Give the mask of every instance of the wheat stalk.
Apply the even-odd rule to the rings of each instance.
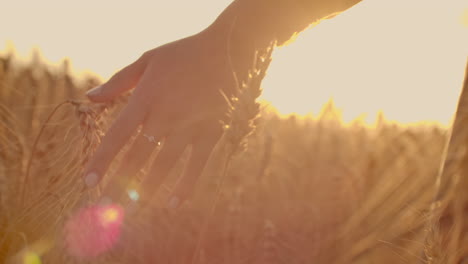
[[[468,120],[468,61],[467,61],[464,84],[460,96],[454,122],[445,153],[437,181],[438,187],[438,191],[433,205],[428,237],[425,252],[428,263],[434,264],[451,263],[459,263],[464,259],[468,258],[468,251],[465,240],[468,235],[468,225],[466,219],[468,216],[468,196],[467,192],[468,184],[468,128],[467,124]]]
[[[260,109],[256,100],[261,93],[261,82],[265,75],[271,60],[271,54],[276,43],[272,42],[268,47],[263,50],[256,51],[254,58],[254,62],[249,72],[247,81],[243,83],[241,87],[237,86],[237,97],[229,98],[225,98],[229,108],[227,115],[231,123],[224,124],[225,132],[223,138],[227,152],[227,156],[222,175],[218,184],[215,199],[206,220],[205,220],[201,231],[199,237],[191,263],[195,264],[198,259],[199,252],[203,247],[204,237],[209,220],[214,213],[229,166],[232,156],[244,150],[247,144],[246,139],[253,131],[255,127],[253,122],[258,117]],[[233,69],[234,79],[238,82],[236,73]]]
[[[411,245],[423,242],[419,223],[425,219],[436,174],[436,168],[445,135],[445,130],[435,130],[431,127],[413,130],[380,120],[379,129],[369,129],[363,126],[343,127],[329,108],[323,110],[332,122],[300,118],[285,120],[277,116],[265,117],[275,135],[262,144],[268,131],[259,133],[258,137],[248,137],[257,123],[252,120],[260,111],[254,97],[259,91],[242,91],[249,88],[247,79],[244,85],[240,85],[236,99],[227,98],[230,105],[232,122],[225,120],[226,132],[220,145],[228,156],[219,180],[214,204],[210,201],[211,213],[196,209],[180,211],[175,218],[170,218],[159,210],[146,210],[139,218],[129,218],[124,230],[131,239],[125,236],[120,245],[107,255],[88,261],[99,264],[122,263],[150,263],[155,261],[181,263],[180,259],[194,256],[192,241],[199,241],[196,263],[245,263],[260,261],[295,263],[322,262],[338,255],[350,256],[352,260],[334,263],[401,263],[403,258],[409,263],[420,261]],[[94,192],[84,191],[81,176],[84,164],[99,142],[107,115],[101,112],[101,106],[75,100],[67,96],[82,96],[84,91],[95,84],[79,85],[62,67],[58,71],[46,70],[43,65],[25,65],[35,69],[24,71],[9,60],[0,57],[0,142],[12,143],[0,151],[0,164],[7,172],[0,175],[7,184],[1,187],[10,189],[0,194],[8,214],[6,219],[3,209],[1,215],[8,223],[7,227],[0,224],[0,263],[6,263],[4,258],[27,247],[31,248],[39,238],[50,238],[55,244],[41,261],[45,263],[84,263],[67,255],[66,247],[58,240],[64,219],[71,216],[78,200],[92,201]],[[336,211],[340,209],[335,202],[350,202],[317,197],[316,193],[341,193],[335,185],[317,180],[329,177],[323,166],[339,167],[358,175],[363,182],[363,189],[358,188],[360,209],[349,221],[352,231],[343,235],[344,247],[329,248],[326,242],[316,240],[316,227],[330,220],[326,214],[317,219],[315,209],[324,202]],[[448,263],[450,250],[457,246],[462,251],[467,242],[462,236],[452,236],[457,244],[445,243],[440,239],[450,233],[444,227],[453,226],[452,234],[463,234],[461,225],[447,225],[452,221],[462,223],[461,213],[456,216],[450,212],[461,212],[462,199],[458,194],[465,185],[462,174],[455,186],[444,178],[441,199],[447,212],[427,238],[429,260],[435,263]],[[18,200],[19,180],[23,178],[35,137],[51,109],[65,100],[72,100],[72,104],[60,108],[44,130],[36,147],[27,182],[24,207],[18,210],[9,201]],[[220,198],[221,192],[232,193],[239,185],[243,185],[241,217],[239,211],[217,210],[226,205],[237,203]],[[221,228],[229,228],[237,242],[232,244],[215,236]],[[452,167],[463,173],[459,155],[446,160],[447,168]],[[234,185],[222,184],[228,174],[237,177]],[[30,94],[33,84],[38,91],[35,98]],[[260,188],[255,185],[257,176],[262,178]],[[319,259],[312,257],[310,251],[319,252]],[[271,142],[275,145],[272,155],[268,154]],[[241,227],[236,222],[235,216],[242,219]],[[274,231],[265,219],[272,219]],[[212,252],[219,248],[232,252]],[[330,234],[323,230],[321,240]],[[35,105],[20,104],[33,100]],[[200,222],[204,231],[198,235]],[[249,74],[254,77],[259,75],[253,70]],[[247,142],[251,146],[243,153]],[[458,140],[460,148],[465,143]]]

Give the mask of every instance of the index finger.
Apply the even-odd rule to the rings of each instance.
[[[138,127],[144,120],[150,104],[154,100],[153,92],[147,88],[152,86],[154,76],[151,74],[152,70],[148,66],[140,81],[126,106],[121,112],[108,131],[92,157],[88,163],[85,170],[84,177],[85,182],[88,187],[94,187],[103,177],[114,158],[135,132]]]

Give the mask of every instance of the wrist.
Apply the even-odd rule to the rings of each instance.
[[[243,1],[235,0],[232,4],[228,6],[208,29],[210,31],[216,32],[224,41],[232,42],[236,46],[241,45],[245,46],[249,45],[253,48],[260,47],[274,40],[276,35],[271,31],[271,27],[264,26],[269,19],[264,18],[265,14],[261,14],[262,18],[255,14],[259,9],[251,3],[256,1]]]
[[[213,30],[223,31],[225,37],[229,37],[236,45],[241,44],[245,45],[250,44],[253,48],[258,49],[268,46],[271,42],[276,41],[280,44],[284,43],[293,36],[295,32],[303,31],[310,23],[306,9],[303,4],[304,0],[236,0],[230,5],[223,12],[210,27]]]
[[[227,60],[231,65],[231,70],[236,73],[236,77],[240,84],[245,81],[249,71],[253,65],[255,53],[263,50],[271,44],[275,39],[275,34],[271,31],[272,27],[265,27],[264,23],[269,20],[262,19],[259,21],[255,21],[255,15],[253,12],[257,10],[251,7],[248,1],[241,1],[237,0],[227,7],[219,17],[202,33],[207,35],[208,39],[216,46],[213,50],[221,51],[223,57],[228,56]]]
[[[242,41],[249,40],[258,47],[264,47],[273,41],[277,41],[278,45],[282,45],[295,35],[294,34],[302,31],[310,25],[331,17],[350,8],[362,0],[235,0],[216,20],[212,26],[228,31],[229,27],[234,23],[234,27],[231,33],[233,38]]]

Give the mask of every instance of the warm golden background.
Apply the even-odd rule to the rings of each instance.
[[[366,112],[368,122],[374,121],[377,112],[382,109],[388,118],[406,123],[426,120],[435,121],[448,125],[453,113],[463,75],[465,58],[468,53],[468,4],[463,0],[434,1],[418,0],[369,0],[361,3],[342,15],[300,35],[297,42],[275,52],[269,75],[264,83],[265,92],[262,98],[268,101],[282,113],[317,114],[324,103],[332,96],[339,108],[343,109],[344,120],[349,121]],[[104,79],[109,78],[112,73],[132,62],[143,52],[170,41],[198,32],[211,23],[216,17],[231,1],[226,0],[128,1],[96,1],[88,0],[68,2],[56,0],[39,1],[12,1],[2,4],[3,13],[0,17],[0,46],[12,42],[20,55],[27,55],[33,46],[40,49],[45,58],[57,63],[64,57],[70,57],[76,72],[87,71],[97,73]]]
[[[30,264],[87,263],[227,263],[277,263],[370,264],[418,263],[447,264],[450,256],[466,264],[468,252],[464,250],[468,237],[460,237],[461,246],[438,244],[427,230],[431,203],[436,192],[436,179],[448,133],[448,128],[425,123],[409,126],[401,124],[431,119],[447,126],[454,112],[463,77],[468,45],[468,6],[464,1],[370,0],[337,17],[301,34],[297,41],[277,50],[265,81],[263,98],[280,111],[281,116],[264,108],[255,123],[255,131],[247,139],[248,149],[229,155],[232,146],[225,137],[218,145],[216,151],[199,183],[194,198],[177,212],[168,212],[162,206],[181,169],[180,165],[172,172],[163,189],[158,192],[159,200],[138,209],[137,215],[126,215],[121,238],[107,253],[93,259],[81,259],[70,255],[64,239],[64,227],[84,201],[92,203],[97,200],[97,191],[83,191],[82,172],[84,164],[99,143],[99,139],[125,100],[121,98],[101,113],[102,107],[78,101],[60,106],[53,116],[48,116],[55,107],[66,100],[82,100],[86,91],[109,77],[112,73],[136,59],[141,53],[156,46],[201,30],[210,23],[230,1],[79,1],[69,2],[47,0],[39,2],[13,1],[0,4],[0,43],[6,43],[0,62],[0,263]],[[370,123],[381,108],[388,119],[380,117],[372,128],[360,121],[348,122],[361,113],[368,113]],[[315,117],[283,116],[288,113],[308,113],[312,111]],[[22,62],[33,46],[41,52]],[[332,95],[341,112],[330,103],[323,106]],[[461,167],[458,159],[451,159],[451,168]],[[218,196],[216,191],[222,178],[224,183]],[[452,197],[448,188],[443,197]]]

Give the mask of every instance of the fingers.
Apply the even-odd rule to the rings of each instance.
[[[109,130],[86,167],[85,178],[85,183],[90,187],[94,187],[101,179],[107,170],[111,162],[135,131],[140,124],[142,120],[143,113],[142,112],[135,103],[131,103],[126,106]]]
[[[190,159],[182,177],[181,177],[177,183],[173,193],[168,201],[168,208],[174,209],[179,207],[181,203],[187,199],[191,194],[195,187],[196,182],[203,171],[216,144],[221,136],[222,132],[216,130],[212,130],[209,134],[205,134],[202,138],[198,139],[193,145]],[[213,134],[214,131],[217,134]]]
[[[85,170],[85,183],[90,187],[94,187],[102,179],[110,164],[114,158],[129,139],[135,132],[137,128],[143,121],[153,97],[148,95],[146,87],[150,85],[152,77],[149,70],[147,70],[143,76],[137,88],[126,106],[121,112],[108,131],[93,156],[88,163]]]
[[[189,143],[190,138],[185,135],[185,133],[179,133],[179,134],[170,136],[166,139],[162,148],[155,159],[151,167],[149,172],[145,178],[142,185],[140,192],[142,197],[150,197],[161,185],[165,178],[169,173],[181,156]]]
[[[151,55],[147,52],[141,56],[138,60],[124,68],[118,72],[113,76],[105,83],[99,86],[88,91],[86,94],[91,101],[96,102],[102,102],[109,101],[113,99],[124,92],[129,90],[133,88],[138,82],[146,68]]]
[[[131,181],[145,164],[157,146],[164,133],[165,133],[163,128],[159,129],[159,131],[151,130],[144,127],[134,142],[132,146],[125,155],[120,166],[113,177],[110,178],[103,195],[105,198],[109,198],[113,201],[119,201],[122,195],[130,191],[130,183]]]

